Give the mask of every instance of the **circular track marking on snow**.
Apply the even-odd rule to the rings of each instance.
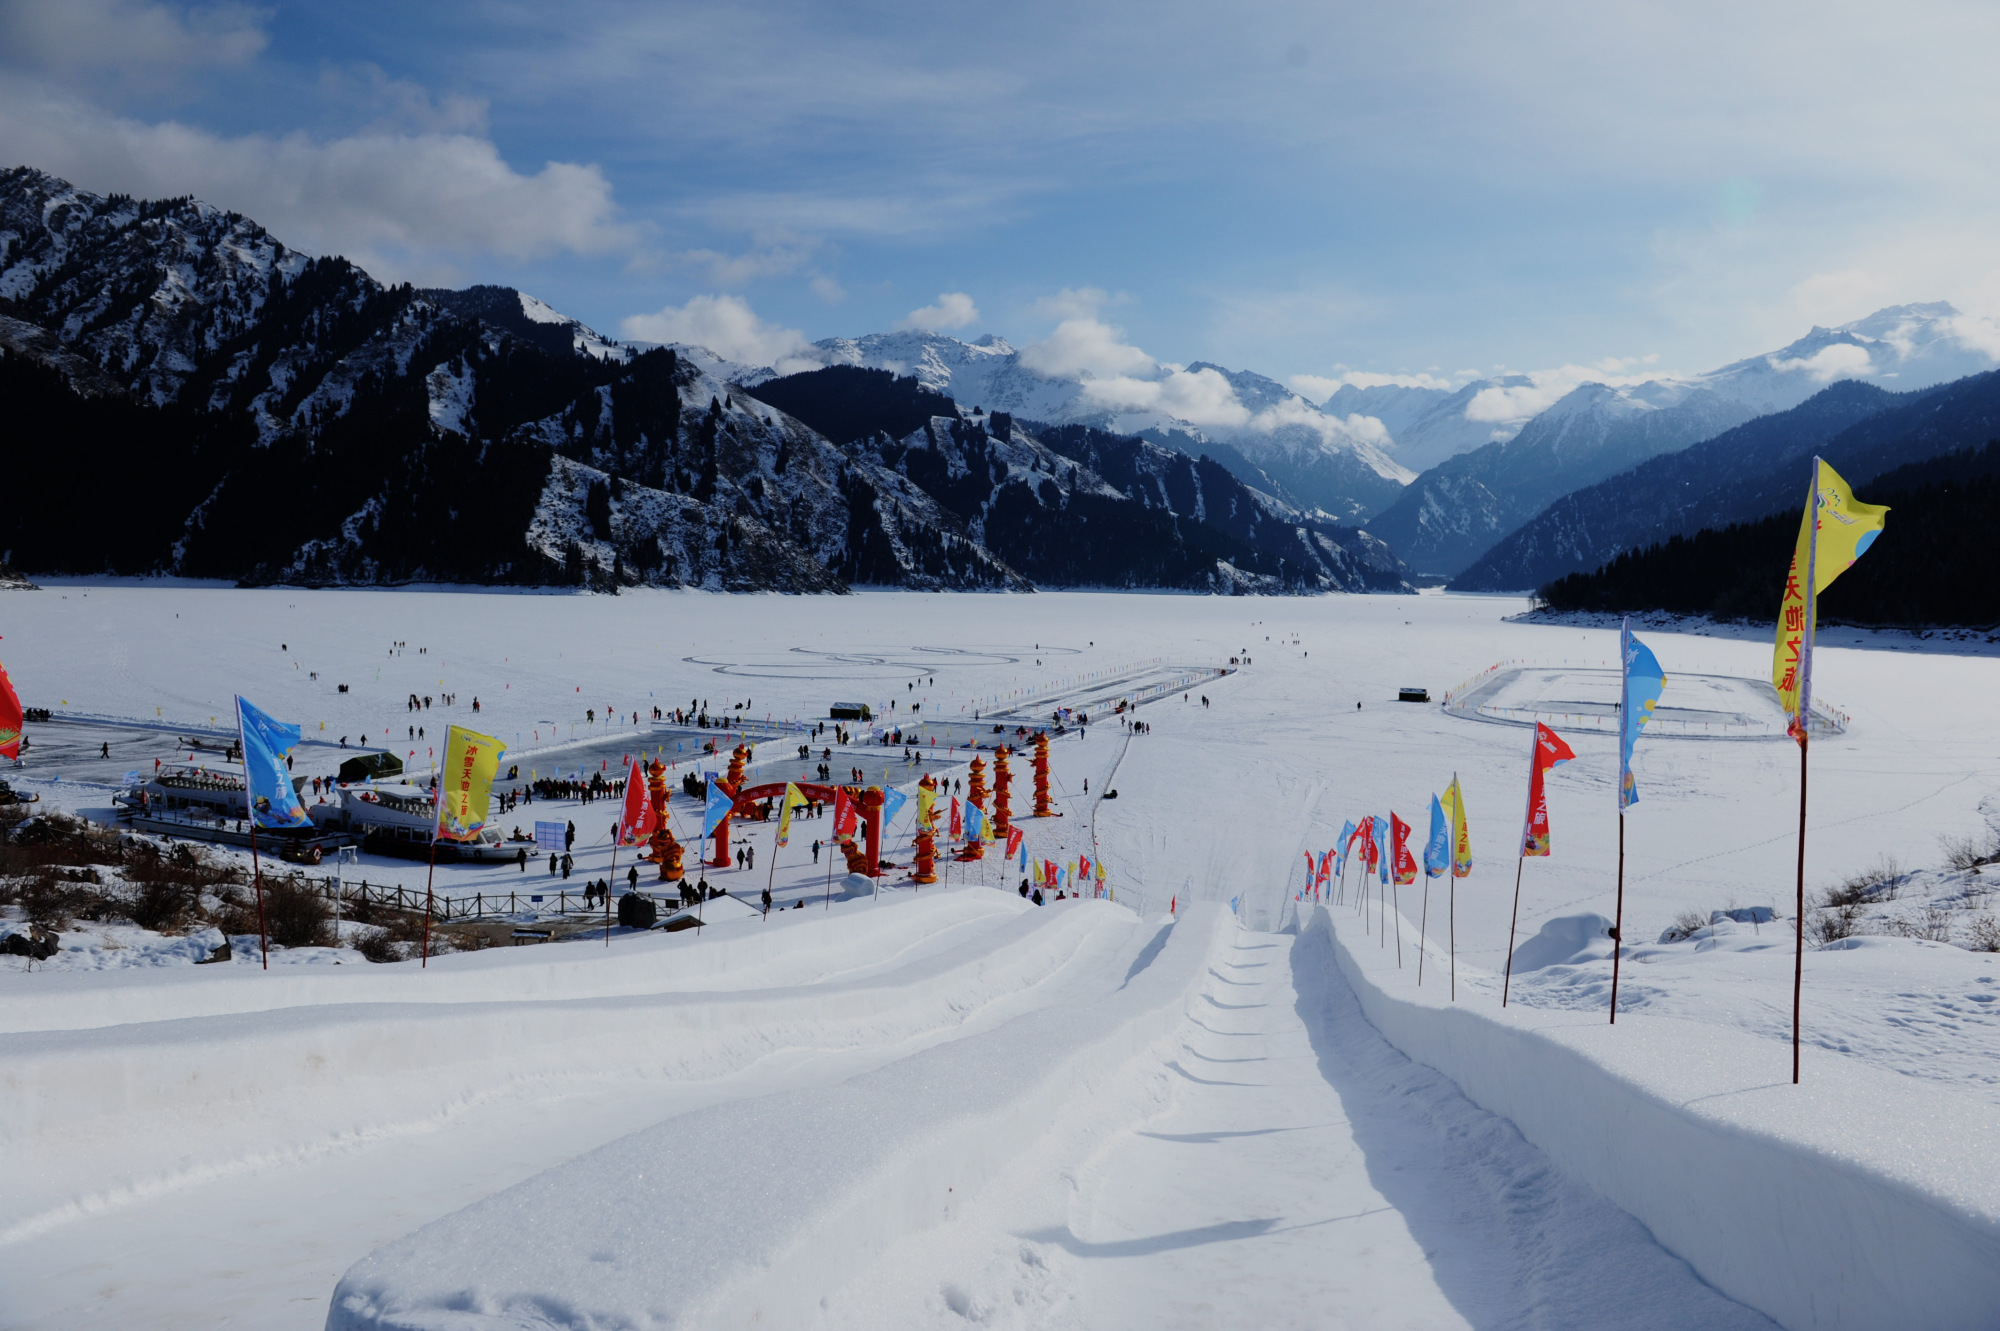
[[[957,666],[991,666],[1045,662],[1051,657],[1079,655],[1082,648],[1051,646],[1013,647],[952,647],[916,646],[838,650],[797,647],[784,652],[730,659],[690,655],[682,659],[687,663],[707,667],[720,674],[754,678],[799,679],[901,679],[913,674],[927,674]]]
[[[1564,731],[1618,731],[1620,673],[1617,669],[1509,664],[1495,667],[1444,699],[1446,713],[1468,719],[1523,726],[1541,722]],[[1786,738],[1786,718],[1769,681],[1728,675],[1669,673],[1665,690],[1646,727],[1647,735],[1670,738],[1753,740]],[[1815,705],[1813,723],[1814,733],[1838,733],[1846,729],[1843,717]]]

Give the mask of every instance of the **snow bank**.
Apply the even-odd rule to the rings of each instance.
[[[997,892],[983,895],[1014,907],[940,951],[883,968],[864,935],[842,941],[830,922],[796,929],[851,975],[795,987],[510,999],[481,986],[481,1001],[373,1002],[367,985],[348,985],[339,1004],[0,1036],[0,1242],[34,1232],[117,1199],[389,1134],[435,1129],[466,1105],[505,1095],[553,1096],[638,1077],[691,1082],[725,1076],[779,1051],[889,1049],[950,1034],[999,1002],[1022,1001],[1080,961],[1088,970],[1121,945],[1137,925],[1129,912],[1109,906],[1039,912]]]
[[[816,1313],[823,1293],[846,1282],[895,1238],[949,1220],[969,1193],[1054,1126],[1063,1107],[1095,1094],[1141,1052],[1173,1033],[1235,925],[1217,906],[1198,906],[1174,922],[1143,927],[1126,948],[1138,968],[1124,985],[1086,1002],[1033,1012],[985,1033],[953,1041],[827,1089],[784,1095],[678,1118],[599,1149],[423,1228],[356,1263],[334,1291],[328,1331],[468,1331],[476,1327],[801,1326]],[[1083,912],[1114,909],[1081,902]]]
[[[1407,1055],[1451,1077],[1475,1103],[1512,1121],[1528,1141],[1634,1217],[1713,1286],[1792,1328],[1991,1327],[2000,1322],[2000,1129],[1986,1105],[1839,1057],[1809,1055],[1802,1086],[1791,1086],[1785,1046],[1725,1029],[1657,1017],[1628,1016],[1613,1028],[1597,1015],[1490,1006],[1490,995],[1451,1005],[1442,987],[1418,989],[1373,947],[1350,947],[1343,933],[1362,927],[1321,906],[1307,915],[1300,944],[1346,975],[1372,1025]]]
[[[434,1003],[578,998],[805,983],[856,964],[859,954],[885,960],[953,929],[1030,909],[1009,894],[975,888],[899,894],[826,912],[811,910],[738,919],[696,931],[620,937],[609,951],[576,943],[490,950],[432,958],[427,969],[415,962],[263,973],[229,966],[124,975],[0,974],[0,1033],[101,1027],[124,1023],[359,1002]],[[720,914],[721,897],[706,905]]]

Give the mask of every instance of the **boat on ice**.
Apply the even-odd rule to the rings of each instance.
[[[372,783],[337,786],[332,801],[307,806],[316,828],[359,836],[364,851],[395,857],[424,860],[431,858],[436,809],[434,791],[406,784]],[[519,848],[506,848],[497,830],[487,829],[475,843],[437,842],[436,858],[439,863],[515,863]]]

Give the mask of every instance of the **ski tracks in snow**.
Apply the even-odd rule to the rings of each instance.
[[[1100,1104],[1053,1107],[1049,1137],[947,1225],[894,1246],[873,1269],[828,1301],[833,1326],[1161,1328],[1260,1327],[1763,1328],[1772,1323],[1710,1289],[1631,1217],[1565,1176],[1507,1122],[1472,1105],[1448,1079],[1398,1053],[1371,1027],[1323,943],[1244,930],[1208,974],[1201,999],[1177,1035]]]

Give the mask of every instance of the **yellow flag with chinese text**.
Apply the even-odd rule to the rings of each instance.
[[[1804,739],[1806,720],[1802,712],[1810,706],[1810,654],[1817,616],[1817,596],[1865,552],[1884,528],[1887,507],[1859,503],[1846,482],[1825,461],[1815,458],[1814,491],[1803,516],[1793,556],[1786,577],[1777,628],[1772,680],[1795,737]]]
[[[497,739],[452,724],[448,731],[438,793],[436,839],[467,844],[479,840],[488,818],[491,789],[505,745]]]

